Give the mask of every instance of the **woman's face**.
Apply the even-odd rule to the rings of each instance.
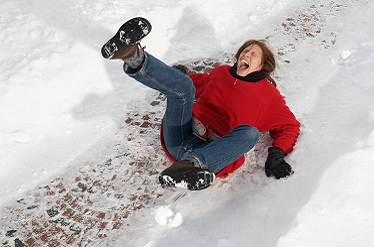
[[[252,44],[245,48],[241,53],[237,62],[237,74],[240,76],[244,77],[253,72],[260,71],[261,71],[262,67],[262,60],[263,54],[262,50],[260,46],[256,44]]]

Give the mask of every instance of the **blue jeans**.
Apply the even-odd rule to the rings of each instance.
[[[171,156],[177,160],[189,160],[196,166],[210,169],[216,174],[222,170],[228,165],[253,148],[259,139],[259,131],[254,127],[247,125],[240,125],[231,130],[228,134],[213,142],[207,143],[194,135],[191,127],[192,109],[195,93],[195,88],[191,79],[186,75],[180,71],[169,66],[147,53],[145,53],[146,57],[141,69],[136,73],[128,75],[145,85],[162,93],[167,96],[167,105],[163,121],[162,130],[165,147]]]

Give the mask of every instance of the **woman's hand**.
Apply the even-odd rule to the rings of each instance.
[[[270,147],[268,150],[269,154],[267,159],[265,163],[265,170],[267,177],[269,177],[273,176],[277,179],[283,178],[291,175],[294,173],[291,167],[284,159],[285,154],[283,150],[277,147]]]

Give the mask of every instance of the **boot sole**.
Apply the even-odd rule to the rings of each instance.
[[[152,29],[150,22],[146,19],[141,17],[137,17],[128,21],[122,25],[114,36],[103,46],[101,50],[102,56],[106,59],[110,59],[114,57],[124,50],[129,46],[134,44],[138,42],[142,39],[149,34]]]
[[[203,169],[201,170],[195,170],[184,172],[166,172],[162,173],[159,177],[159,181],[163,187],[178,187],[185,188],[189,190],[201,190],[207,188],[212,185],[213,181],[214,181],[215,177],[214,173],[208,169]]]

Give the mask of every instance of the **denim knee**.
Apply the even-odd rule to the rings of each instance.
[[[243,125],[240,125],[233,129],[233,131],[240,131],[241,135],[238,141],[240,140],[241,141],[247,143],[257,143],[259,139],[260,135],[260,133],[257,128],[254,127],[249,125]]]
[[[167,95],[170,97],[185,98],[189,100],[194,100],[196,90],[191,78],[181,72],[181,76],[180,80],[176,82],[179,85],[174,86],[175,92],[175,94]]]

